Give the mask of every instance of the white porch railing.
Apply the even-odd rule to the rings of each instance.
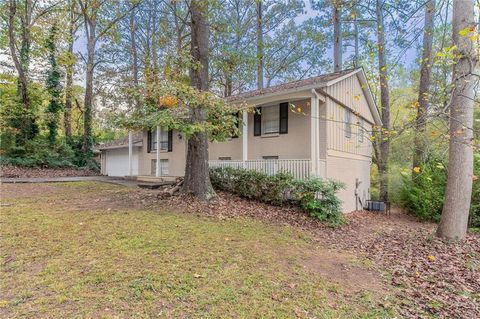
[[[270,175],[274,175],[282,172],[289,173],[297,179],[305,179],[310,177],[311,167],[311,161],[308,159],[294,159],[290,160],[286,159],[279,160],[271,159],[267,160],[249,160],[245,161],[237,160],[209,160],[209,167],[226,167],[241,168],[258,171]]]

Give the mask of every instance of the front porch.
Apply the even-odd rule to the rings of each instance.
[[[306,179],[314,176],[322,178],[325,178],[325,172],[326,164],[324,160],[319,160],[317,166],[319,171],[315,174],[312,170],[312,161],[309,159],[269,159],[265,160],[248,160],[244,161],[240,160],[209,160],[209,167],[230,167],[239,169],[240,168],[261,172],[269,176],[281,173],[288,173],[297,179]]]

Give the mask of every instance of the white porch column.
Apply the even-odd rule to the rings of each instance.
[[[160,126],[157,126],[156,131],[156,177],[159,177],[160,175],[160,136]]]
[[[319,112],[318,108],[319,108],[317,95],[315,93],[312,89],[312,95],[310,104],[311,108],[311,127],[310,131],[311,143],[311,177],[319,177],[319,166],[318,168],[319,160],[319,127],[318,123],[319,119]]]
[[[242,116],[242,157],[243,165],[245,168],[245,163],[248,159],[248,112],[244,109]]]
[[[133,135],[132,131],[129,131],[128,140],[128,175],[131,176],[133,175]]]

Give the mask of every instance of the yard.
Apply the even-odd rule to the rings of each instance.
[[[465,245],[456,247],[452,254],[432,238],[430,247],[411,247],[417,232],[428,232],[433,225],[417,223],[408,218],[394,215],[390,218],[366,214],[353,215],[349,225],[339,230],[331,230],[294,211],[251,202],[223,194],[215,204],[204,205],[178,197],[158,201],[155,191],[137,189],[103,183],[81,182],[46,184],[5,184],[1,185],[0,244],[0,318],[48,318],[71,317],[104,318],[142,318],[161,317],[196,318],[200,317],[251,318],[388,318],[400,315],[409,316],[409,309],[427,316],[465,314],[468,318],[478,314],[478,242],[478,236],[472,234]],[[441,281],[447,296],[437,294],[435,284],[423,281],[424,275]],[[452,278],[448,277],[448,272],[464,269]],[[444,297],[452,303],[443,303]]]

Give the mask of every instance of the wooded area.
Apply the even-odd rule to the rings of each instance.
[[[208,140],[221,140],[238,133],[236,113],[248,107],[228,105],[222,97],[333,71],[362,67],[366,73],[384,124],[373,129],[371,141],[374,147],[374,156],[372,197],[398,204],[421,219],[439,221],[438,236],[450,239],[464,239],[468,225],[480,227],[480,169],[479,44],[480,2],[475,0],[438,0],[418,1],[378,0],[356,1],[339,0],[285,1],[261,0],[162,1],[156,0],[3,0],[0,5],[0,98],[2,163],[24,166],[71,166],[95,168],[93,148],[96,143],[125,135],[129,128],[151,128],[160,125],[178,130],[188,137],[187,167],[183,189],[207,200],[215,197],[209,178],[208,163]]]

